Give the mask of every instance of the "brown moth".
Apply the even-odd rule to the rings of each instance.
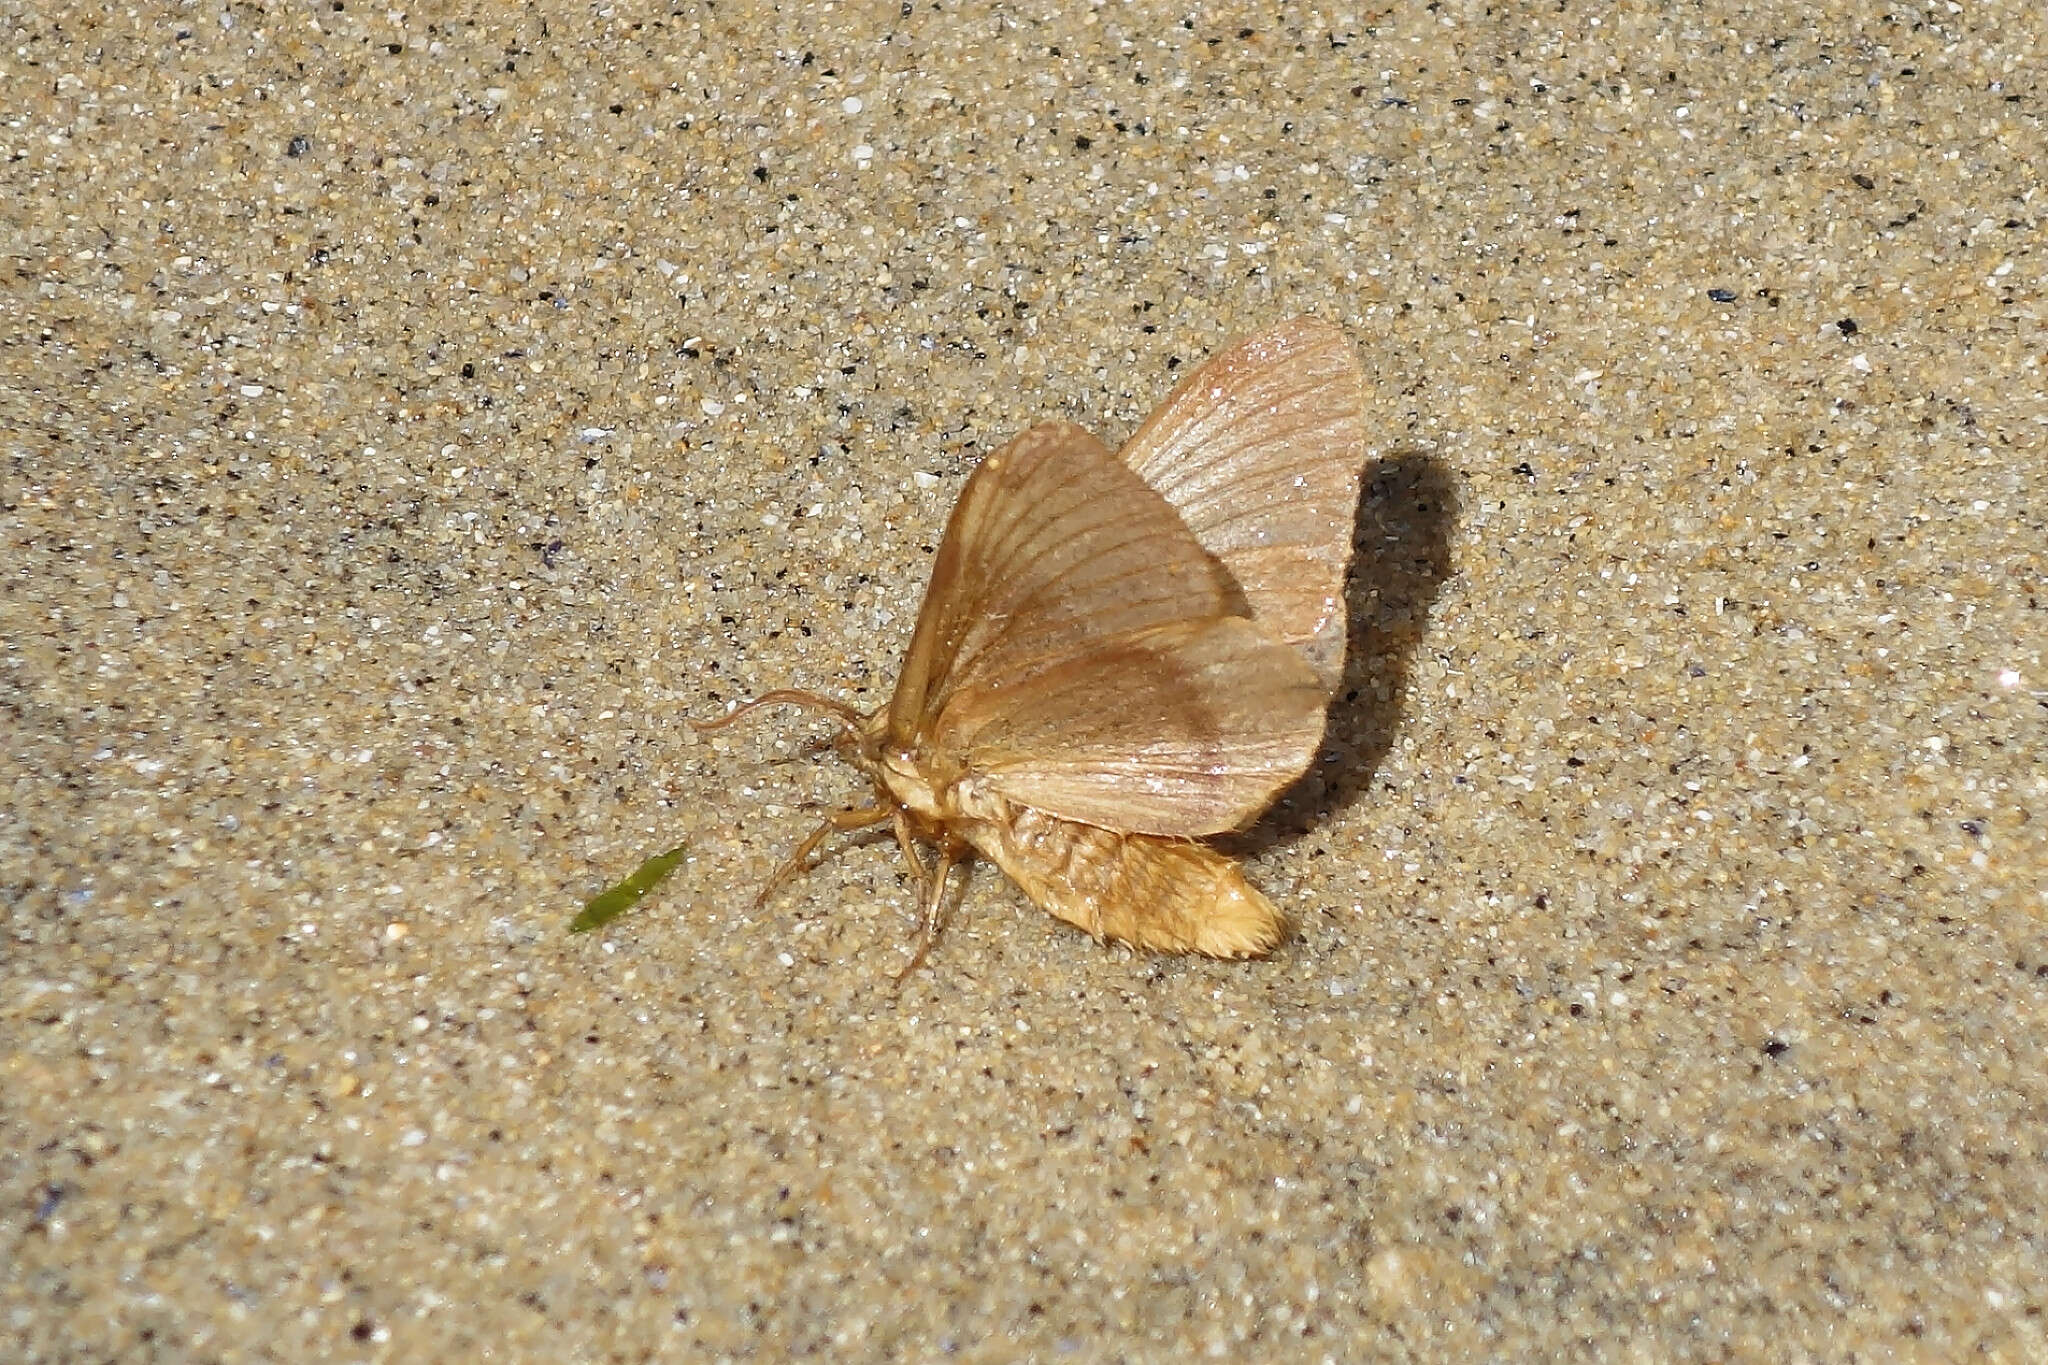
[[[698,730],[718,729],[767,704],[794,704],[826,712],[841,723],[840,748],[875,784],[872,805],[833,814],[776,870],[758,905],[832,833],[889,822],[925,897],[922,935],[907,974],[937,935],[950,869],[970,849],[992,860],[1044,910],[1097,936],[1145,948],[1235,958],[1265,954],[1287,934],[1288,920],[1224,855],[1198,840],[1245,826],[1309,765],[1322,740],[1327,702],[1343,669],[1347,624],[1344,589],[1366,444],[1364,375],[1350,341],[1332,324],[1300,316],[1235,344],[1190,373],[1118,453],[1067,422],[1035,426],[986,458],[969,479],[950,517],[898,682],[888,703],[867,715],[827,696],[774,690]],[[927,866],[919,841],[936,845],[936,866]]]

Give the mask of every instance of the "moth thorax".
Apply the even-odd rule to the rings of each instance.
[[[916,754],[906,746],[891,746],[881,754],[878,767],[881,781],[897,802],[913,812],[934,819],[942,818],[944,814],[931,777],[918,766]]]

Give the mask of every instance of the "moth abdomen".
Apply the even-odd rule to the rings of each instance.
[[[1187,840],[1119,832],[1060,818],[1030,807],[1003,802],[992,818],[963,821],[957,827],[974,847],[996,864],[1043,910],[1094,935],[1157,951],[1194,952],[1225,959],[1264,955],[1284,939],[1289,925],[1277,908],[1245,880],[1235,862],[1206,845]]]

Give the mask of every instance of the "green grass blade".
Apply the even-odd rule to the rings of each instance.
[[[583,933],[601,927],[630,908],[669,875],[680,862],[686,849],[679,846],[665,852],[648,858],[631,874],[589,899],[569,926],[569,933]]]

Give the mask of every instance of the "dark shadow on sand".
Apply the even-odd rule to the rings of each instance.
[[[1344,676],[1331,702],[1322,750],[1316,762],[1248,831],[1217,841],[1225,851],[1245,856],[1291,842],[1362,799],[1392,740],[1431,606],[1449,571],[1449,540],[1457,509],[1456,489],[1448,470],[1434,458],[1416,451],[1392,455],[1366,470],[1354,527],[1355,555],[1346,588],[1348,647]]]

